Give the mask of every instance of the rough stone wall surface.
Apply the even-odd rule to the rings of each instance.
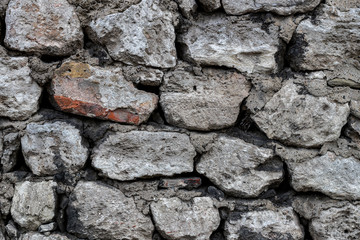
[[[0,0],[0,240],[311,240],[360,240],[360,0],[354,0],[122,0]]]

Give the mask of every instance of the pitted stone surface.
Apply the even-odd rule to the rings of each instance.
[[[117,240],[130,239],[151,239],[154,227],[150,218],[138,211],[134,202],[133,198],[126,197],[120,190],[95,182],[85,182],[81,181],[77,185],[72,193],[67,211],[68,218],[67,231],[73,233],[79,237],[93,239],[113,239]]]
[[[320,197],[316,196],[301,196],[296,198],[293,203],[294,209],[304,218],[310,221],[309,224],[309,230],[313,239],[319,240],[342,239],[360,239],[360,225],[359,221],[360,211],[360,202],[358,201],[353,202],[345,201],[336,201],[328,198]]]
[[[113,179],[124,181],[125,180],[131,180],[139,178],[159,176],[170,176],[181,173],[193,171],[193,159],[196,154],[195,149],[191,143],[188,135],[171,132],[155,132],[133,131],[126,133],[116,133],[107,137],[92,154],[92,166],[100,171],[104,175]]]
[[[297,70],[334,70],[341,69],[341,65],[349,66],[353,65],[359,68],[357,60],[360,49],[358,42],[360,35],[360,8],[350,8],[345,12],[336,9],[325,5],[322,9],[322,13],[312,20],[308,19],[301,22],[294,33],[294,39],[289,49],[289,58],[291,66]]]
[[[164,78],[164,82],[161,87],[160,103],[164,112],[167,122],[176,126],[194,130],[201,130],[205,131],[224,128],[232,126],[237,120],[240,110],[240,105],[244,98],[248,96],[251,86],[244,76],[234,71],[227,71],[207,68],[202,70],[204,75],[198,77],[192,73],[185,70],[185,68],[180,67],[166,74]]]
[[[278,68],[276,61],[276,55],[280,47],[279,34],[279,28],[271,24],[267,30],[263,30],[261,23],[251,20],[250,16],[236,17],[231,17],[218,13],[211,16],[205,15],[199,15],[194,23],[189,27],[185,33],[179,35],[178,40],[183,52],[182,53],[185,59],[198,64],[216,66],[223,66],[236,69],[241,72],[252,73],[267,73],[276,72]]]
[[[173,23],[173,17],[171,12],[160,7],[160,0],[148,0],[142,1],[137,5],[133,5],[121,13],[117,13],[96,19],[90,23],[90,34],[94,40],[98,41],[107,47],[110,55],[113,59],[129,64],[138,64],[155,67],[167,68],[174,67],[176,63],[175,34]]]
[[[254,1],[242,0],[223,0],[223,5],[225,10],[227,14],[240,15],[253,12],[273,12],[280,15],[290,15],[296,13],[302,13],[306,12],[311,11],[320,4],[321,0],[297,0],[293,1],[283,0],[258,0]]]
[[[6,33],[4,43],[10,48],[15,50],[33,53],[37,53],[51,55],[70,55],[83,46],[83,34],[80,26],[80,22],[72,6],[65,0],[11,0],[8,5],[5,21],[6,25]]]
[[[67,237],[66,235],[55,233],[48,236],[46,236],[40,233],[34,232],[31,232],[24,234],[20,236],[19,240],[75,240],[75,238],[71,237]]]
[[[315,97],[303,92],[304,87],[289,81],[267,102],[264,108],[252,117],[263,132],[264,131],[269,138],[279,140],[286,144],[307,147],[319,146],[323,144],[337,139],[340,135],[342,127],[346,124],[350,109],[348,104],[342,104],[331,101],[324,97]]]
[[[283,164],[280,160],[273,160],[274,154],[273,150],[259,147],[239,139],[221,136],[212,144],[212,148],[205,154],[201,158],[195,169],[201,174],[203,174],[221,189],[229,194],[242,197],[255,197],[267,189],[271,184],[280,183],[283,177]]]
[[[164,238],[172,240],[204,240],[209,239],[212,232],[216,230],[220,223],[220,216],[217,208],[214,207],[212,199],[208,197],[195,197],[190,204],[179,199],[175,197],[176,198],[163,198],[158,201],[151,204],[151,210],[157,230]]]
[[[7,130],[3,131],[0,131],[0,163],[2,167],[2,172],[9,172],[16,166],[20,151],[20,134],[16,131]]]
[[[326,152],[325,155],[299,161],[290,159],[286,160],[287,165],[288,165],[291,177],[291,184],[296,191],[312,191],[321,192],[333,198],[337,199],[360,200],[360,178],[359,174],[360,168],[360,161],[352,157],[345,158],[340,156],[336,156],[333,152]]]
[[[16,223],[22,227],[28,230],[36,230],[41,224],[50,222],[55,217],[56,199],[55,189],[57,185],[54,181],[50,181],[34,182],[26,181],[16,184],[15,188],[15,192],[12,201],[11,211],[11,215]]]
[[[39,106],[39,100],[42,90],[35,81],[32,80],[30,76],[30,69],[28,65],[28,58],[24,57],[0,57],[0,68],[1,72],[0,79],[0,117],[7,117],[13,120],[24,120],[28,118],[38,110]]]
[[[227,240],[233,240],[244,239],[253,240],[257,239],[266,240],[271,240],[288,239],[299,240],[304,239],[304,233],[300,224],[299,220],[292,207],[277,207],[267,200],[259,200],[249,201],[243,200],[245,201],[238,201],[234,211],[230,212],[228,218],[225,223],[225,235]]]
[[[88,153],[88,149],[84,146],[80,132],[78,129],[71,125],[63,122],[55,122],[53,123],[46,123],[42,124],[38,123],[32,123],[28,124],[24,135],[21,139],[22,150],[25,161],[35,175],[54,175],[61,172],[67,172],[74,173],[81,169],[84,165],[87,159]]]
[[[68,62],[63,64],[60,68],[56,70],[49,91],[52,96],[52,100],[57,108],[63,111],[85,116],[89,117],[93,117],[110,120],[123,123],[128,123],[137,125],[142,123],[147,120],[152,112],[157,107],[158,97],[154,94],[136,89],[133,84],[125,80],[121,68],[101,68],[78,62]]]

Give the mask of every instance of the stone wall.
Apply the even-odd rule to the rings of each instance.
[[[0,0],[1,36],[0,61],[0,240],[66,240],[70,239],[173,240],[310,240],[360,240],[360,2],[356,0],[195,0]]]

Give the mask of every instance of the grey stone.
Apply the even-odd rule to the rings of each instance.
[[[124,67],[124,76],[127,80],[132,82],[135,84],[139,84],[149,86],[158,86],[161,84],[164,73],[161,70],[152,68],[148,68],[141,66],[135,66],[137,67],[130,66],[126,66],[128,67]]]
[[[39,54],[58,55],[70,55],[80,48],[82,48],[83,42],[83,34],[81,29],[79,20],[72,6],[65,0],[11,0],[8,5],[5,21],[6,25],[5,45],[10,48],[15,50]]]
[[[356,200],[360,199],[360,177],[358,173],[360,170],[360,161],[352,157],[345,158],[340,156],[336,156],[333,152],[326,152],[324,155],[299,161],[294,160],[290,158],[286,160],[291,176],[291,184],[296,191],[316,191],[321,192],[335,199],[341,199]]]
[[[357,41],[360,37],[360,8],[350,8],[349,11],[343,12],[332,7],[325,5],[322,8],[322,13],[317,15],[315,19],[307,19],[301,22],[294,33],[294,39],[289,49],[289,58],[291,67],[297,70],[334,70],[339,69],[343,66],[353,65],[359,69],[357,59],[360,48]]]
[[[350,108],[351,114],[358,118],[360,118],[360,101],[352,100],[351,100],[350,104]]]
[[[13,184],[7,181],[3,178],[0,183],[0,207],[1,215],[6,217],[10,212],[11,204],[11,200],[13,196],[14,192],[14,188]]]
[[[7,6],[10,0],[2,0],[0,3],[0,18],[3,18],[5,14]]]
[[[296,198],[293,203],[294,208],[301,216],[310,221],[309,224],[309,230],[313,239],[319,240],[342,239],[360,239],[360,225],[359,221],[360,211],[360,202],[358,201],[353,202],[345,201],[337,201],[327,198],[315,196],[301,196]]]
[[[218,210],[214,206],[212,199],[208,197],[196,197],[189,203],[182,201],[178,198],[163,198],[156,202],[151,203],[151,210],[156,227],[159,232],[164,238],[172,240],[204,240],[209,239],[212,232],[216,230],[220,223],[220,218]]]
[[[178,4],[179,8],[181,12],[186,18],[190,19],[192,16],[196,11],[198,7],[198,6],[195,0],[175,0]]]
[[[72,125],[67,123],[58,121],[52,123],[46,122],[42,124],[40,123],[32,123],[28,124],[24,135],[21,139],[22,151],[26,163],[35,175],[54,175],[61,172],[66,172],[73,173],[78,171],[85,165],[88,155],[88,149],[85,147],[79,130]]]
[[[264,131],[269,138],[279,140],[286,144],[307,147],[319,146],[323,144],[338,139],[342,128],[346,123],[350,108],[347,104],[342,104],[331,101],[325,97],[315,97],[306,93],[306,89],[302,86],[291,81],[287,81],[282,87],[266,104],[264,108],[252,117],[261,130]]]
[[[8,224],[5,227],[7,234],[11,239],[17,239],[19,234],[19,233],[13,221],[11,219]]]
[[[38,230],[40,233],[49,232],[56,230],[57,224],[54,222],[46,224],[40,226]]]
[[[203,6],[204,10],[208,12],[212,12],[222,7],[221,1],[219,0],[199,0],[200,4]]]
[[[273,12],[280,15],[290,15],[296,13],[304,13],[312,10],[320,4],[321,0],[297,0],[293,1],[283,0],[258,0],[254,1],[240,0],[223,0],[223,6],[227,14],[238,15],[255,12]]]
[[[161,87],[160,103],[164,112],[167,122],[173,125],[193,130],[200,130],[205,131],[225,128],[234,125],[240,112],[240,105],[244,99],[248,96],[251,86],[244,76],[235,71],[229,71],[207,68],[203,70],[203,76],[197,76],[192,73],[186,71],[186,66],[175,69],[164,76],[164,82]]]
[[[261,21],[253,21],[249,16],[235,17],[231,17],[218,13],[210,16],[200,14],[197,18],[187,30],[178,36],[178,41],[182,49],[183,58],[196,64],[216,66],[223,66],[236,69],[241,72],[252,73],[269,73],[276,72],[279,67],[276,62],[276,56],[281,46],[279,39],[279,28],[271,24],[268,29],[263,30]]]
[[[214,142],[215,138],[216,140],[217,134],[215,133],[205,133],[191,132],[190,134],[190,138],[191,142],[195,148],[198,153],[202,154],[206,152],[210,149],[211,145],[210,143]]]
[[[27,232],[29,233],[22,234],[19,239],[20,240],[75,240],[75,238],[73,237],[69,237],[63,234],[55,233],[52,234],[48,236],[46,236],[42,234],[35,232]]]
[[[102,174],[110,178],[123,181],[146,177],[161,176],[170,176],[181,173],[193,171],[193,159],[196,154],[195,150],[190,141],[188,135],[171,132],[157,132],[134,131],[126,133],[118,132],[109,136],[93,151],[92,158],[92,166],[101,171]]]
[[[283,177],[283,162],[274,159],[274,154],[273,150],[259,147],[239,139],[229,137],[221,136],[212,144],[212,148],[205,154],[201,158],[199,162],[196,166],[196,170],[201,174],[203,174],[222,190],[229,194],[242,197],[255,197],[267,189],[271,184],[280,183]]]
[[[28,118],[38,110],[39,106],[39,100],[42,90],[37,83],[32,80],[30,76],[30,69],[28,66],[28,58],[24,57],[0,57],[0,68],[1,72],[0,81],[0,117],[7,117],[13,120],[24,120]]]
[[[89,24],[89,31],[93,39],[105,45],[111,57],[115,60],[130,64],[140,64],[148,66],[166,68],[174,67],[176,63],[175,34],[173,23],[173,17],[172,12],[161,8],[159,0],[149,0],[147,1],[141,1],[138,5],[133,5],[121,13],[117,13],[96,19]]]
[[[244,200],[237,202],[235,210],[230,212],[229,216],[225,223],[224,232],[227,240],[233,240],[244,239],[253,240],[257,239],[266,240],[271,240],[288,239],[299,240],[304,239],[304,232],[297,216],[292,207],[277,207],[267,200],[260,200],[248,201]]]
[[[360,8],[360,2],[357,0],[328,0],[324,1],[329,5],[334,6],[340,10],[343,11],[348,11],[352,8]]]
[[[121,68],[113,67],[103,68],[94,66],[84,63],[70,61],[62,64],[60,68],[56,70],[49,91],[51,95],[54,107],[63,111],[94,118],[106,119],[118,122],[138,125],[146,121],[157,106],[158,99],[157,95],[136,89],[131,82],[126,81]]]
[[[8,134],[5,130],[2,134],[0,131],[0,155],[2,170],[2,172],[7,172],[11,171],[16,164],[20,150],[20,137],[18,132],[11,132],[13,131],[8,132]]]
[[[40,225],[44,223],[50,222],[54,218],[55,214],[56,202],[56,196],[54,188],[58,185],[52,181],[34,182],[26,181],[16,184],[15,188],[15,192],[13,197],[11,209],[11,215],[16,223],[22,227],[28,230],[37,230]]]
[[[202,183],[201,178],[197,177],[184,177],[186,178],[167,179],[161,179],[159,183],[159,187],[169,189],[169,188],[177,190],[177,189],[184,188],[190,190],[195,189],[193,188],[198,188],[201,184]]]
[[[150,217],[144,215],[137,210],[133,198],[127,198],[120,190],[95,182],[85,182],[81,181],[77,185],[71,195],[69,204],[67,210],[68,219],[67,230],[68,231],[82,237],[90,239],[151,239],[154,227],[153,226]]]

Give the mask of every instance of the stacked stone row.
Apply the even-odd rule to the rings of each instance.
[[[223,240],[248,239],[360,239],[360,62],[360,3],[356,0],[251,1],[239,0],[90,0],[5,0],[0,3],[1,32],[3,41],[0,47],[0,204],[0,240],[119,239]]]

